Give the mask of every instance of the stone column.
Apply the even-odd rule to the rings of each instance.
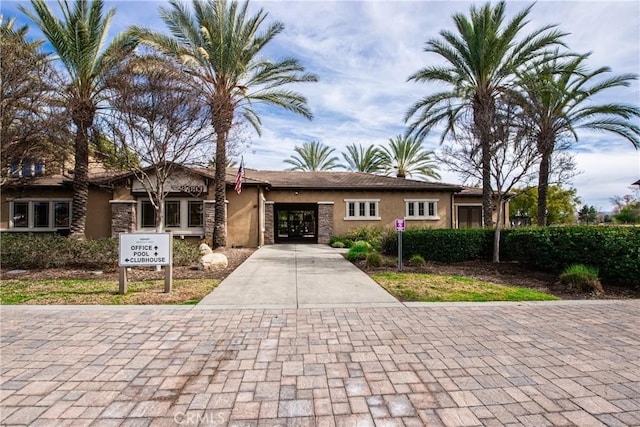
[[[333,234],[333,216],[334,202],[318,202],[318,236],[317,236],[319,244],[328,244]]]
[[[136,209],[137,201],[133,200],[110,200],[111,210],[111,236],[116,237],[121,233],[130,233],[136,231],[137,229],[136,225],[137,221]]]
[[[212,247],[213,241],[213,235],[215,220],[215,200],[203,200],[204,208],[204,237],[208,245]]]
[[[265,245],[273,245],[275,242],[274,229],[275,231],[274,216],[274,201],[265,201],[265,225],[264,241]]]

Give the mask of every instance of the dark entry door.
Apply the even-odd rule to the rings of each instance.
[[[316,204],[276,204],[275,207],[276,222],[275,237],[276,242],[302,242],[317,243],[317,216],[318,210]]]
[[[482,228],[482,206],[458,206],[458,228]]]

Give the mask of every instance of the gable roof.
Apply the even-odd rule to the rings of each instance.
[[[640,185],[640,178],[639,180],[633,183],[632,185]]]
[[[348,171],[319,171],[315,172],[295,171],[268,171],[245,169],[245,179],[244,184],[265,184],[274,189],[300,189],[323,190],[397,190],[420,191],[441,191],[456,192],[461,190],[462,186],[449,184],[428,182],[372,174],[368,173]],[[234,184],[237,170],[227,168],[227,183]]]

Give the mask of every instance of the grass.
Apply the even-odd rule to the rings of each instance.
[[[93,279],[60,279],[58,280],[3,280],[0,287],[0,304],[5,305],[27,304],[48,305],[71,305],[75,304],[86,305],[94,304],[105,305],[136,305],[159,304],[196,304],[205,296],[218,286],[221,280],[213,279],[174,279],[171,293],[164,293],[164,280],[151,280],[132,282],[127,283],[127,293],[123,295],[118,294],[119,286],[117,281]]]
[[[398,299],[406,301],[433,302],[476,302],[499,301],[524,301],[557,300],[555,296],[523,288],[505,286],[466,277],[423,274],[384,273],[371,275],[373,279]]]

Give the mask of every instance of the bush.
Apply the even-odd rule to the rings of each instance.
[[[410,266],[419,267],[423,267],[427,264],[425,260],[422,256],[418,255],[412,255],[409,260],[409,264]]]
[[[366,254],[366,267],[369,268],[373,268],[380,267],[382,264],[382,256],[377,252],[373,251]]]
[[[1,233],[0,237],[2,268],[25,269],[68,268],[93,268],[114,269],[118,267],[119,245],[118,238],[105,238],[97,240],[78,240],[51,234],[35,234]],[[198,246],[183,240],[173,239],[173,266],[190,265],[197,262],[199,255]]]
[[[561,283],[571,289],[575,289],[579,292],[602,293],[604,292],[601,284],[598,278],[598,271],[597,269],[580,264],[574,264],[564,270],[560,277]]]
[[[336,241],[331,244],[331,247],[340,249],[345,247],[345,244],[341,241]]]
[[[637,275],[640,270],[640,227],[616,227],[572,226],[570,227],[551,227],[514,229],[505,234],[502,249],[503,257],[528,264],[536,268],[558,274],[572,264],[586,264],[598,269],[602,283],[640,288],[640,280]]]
[[[403,257],[407,257],[409,254],[420,255],[426,260],[451,263],[477,259],[491,259],[494,230],[488,229],[411,229],[403,232]],[[397,241],[397,234],[388,233],[384,237],[382,244],[382,253],[389,255],[396,255],[398,250]]]
[[[343,236],[332,236],[328,244],[332,247],[337,247],[333,245],[337,244],[335,243],[339,243],[343,245],[342,247],[349,248],[354,244],[353,240]]]
[[[357,260],[365,259],[367,254],[373,250],[372,245],[365,241],[357,241],[351,247],[347,253],[346,257],[348,260],[353,262]]]

